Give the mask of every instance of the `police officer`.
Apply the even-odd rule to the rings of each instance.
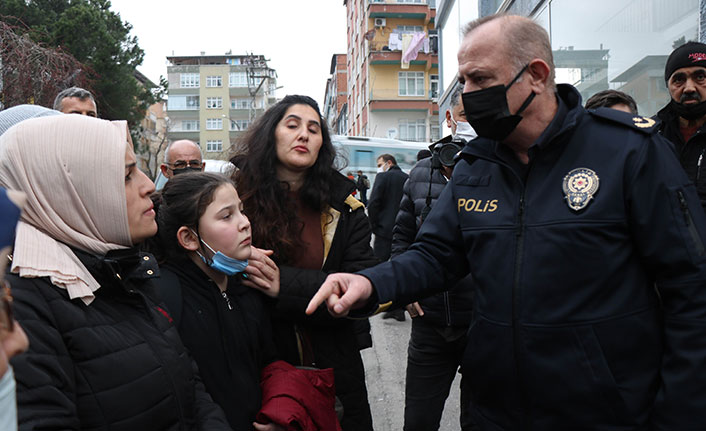
[[[409,250],[391,261],[356,274],[331,274],[310,303],[309,313],[324,300],[334,315],[344,315],[354,306],[361,315],[397,303],[408,303],[430,292],[440,279],[450,283],[471,271],[475,285],[475,311],[462,368],[471,398],[463,406],[481,430],[566,430],[570,429],[673,430],[703,429],[706,417],[706,220],[695,190],[666,141],[653,129],[654,121],[607,108],[586,112],[575,87],[555,84],[551,46],[545,30],[525,17],[494,15],[467,24],[458,56],[466,117],[481,138],[466,146],[450,180]]]
[[[656,116],[662,121],[659,126],[661,134],[672,142],[676,147],[679,159],[689,178],[694,181],[703,207],[706,208],[706,137],[705,129],[706,119],[706,44],[695,42],[687,42],[674,50],[670,55],[665,66],[665,79],[671,100]]]

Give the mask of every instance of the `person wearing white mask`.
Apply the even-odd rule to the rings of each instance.
[[[466,344],[466,336],[472,313],[472,278],[469,276],[461,280],[453,289],[405,306],[412,319],[412,327],[408,351],[405,389],[404,431],[425,430],[438,430],[445,403],[460,365]],[[393,230],[391,259],[397,257],[411,246],[419,229],[453,173],[455,163],[454,156],[466,142],[475,138],[475,132],[465,120],[461,98],[462,87],[459,86],[452,94],[451,108],[446,111],[447,122],[453,134],[431,145],[432,156],[421,160],[413,167],[403,189],[403,195]],[[462,412],[461,423],[467,423],[471,420]]]

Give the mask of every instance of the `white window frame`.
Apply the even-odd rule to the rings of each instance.
[[[200,75],[197,73],[181,73],[180,76],[180,88],[200,88]]]
[[[207,101],[206,108],[209,109],[221,109],[222,107],[222,97],[218,96],[216,97],[207,97]]]
[[[206,130],[222,130],[223,128],[223,119],[221,118],[207,118]]]
[[[398,139],[407,141],[422,142],[426,142],[426,125],[424,119],[410,120],[404,119],[400,119],[398,123],[398,131],[399,129]],[[410,129],[414,129],[414,137],[410,133]]]
[[[230,105],[231,109],[249,109],[250,107],[250,99],[244,98],[233,98],[231,99],[231,103]]]
[[[235,72],[229,72],[229,87],[248,87],[247,72],[241,71]]]
[[[432,98],[438,98],[439,96],[439,75],[437,74],[430,74],[429,85],[429,97]]]
[[[236,120],[231,120],[230,125],[230,131],[242,131],[246,130],[250,123],[249,120],[242,119],[238,119]]]
[[[405,71],[407,72],[398,72],[398,96],[411,97],[425,97],[424,72]],[[410,92],[409,85],[410,79],[415,81],[415,94],[409,94]]]
[[[206,151],[207,152],[221,152],[223,151],[222,140],[207,140]]]
[[[412,34],[422,32],[424,32],[424,27],[422,26],[408,25],[398,25],[394,31],[395,32],[401,34]]]
[[[206,87],[221,87],[222,85],[222,76],[220,75],[216,75],[214,76],[207,76]]]

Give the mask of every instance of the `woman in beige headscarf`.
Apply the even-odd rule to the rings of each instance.
[[[30,350],[12,360],[17,381],[19,428],[86,429],[229,429],[220,409],[215,406],[194,374],[191,360],[186,353],[168,314],[154,299],[152,278],[158,276],[158,267],[149,254],[139,252],[134,246],[157,232],[150,196],[155,186],[138,168],[125,122],[110,122],[77,115],[62,115],[22,121],[0,137],[0,186],[24,192],[27,196],[24,212],[18,226],[9,281],[12,286],[16,319],[23,325],[30,341]]]

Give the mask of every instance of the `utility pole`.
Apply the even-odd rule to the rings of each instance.
[[[248,89],[251,99],[249,114],[249,122],[252,123],[256,116],[256,111],[255,104],[258,93],[265,82],[275,72],[267,66],[267,61],[270,61],[261,56],[256,56],[250,53],[247,58],[246,62],[247,66],[246,70],[247,74]]]

